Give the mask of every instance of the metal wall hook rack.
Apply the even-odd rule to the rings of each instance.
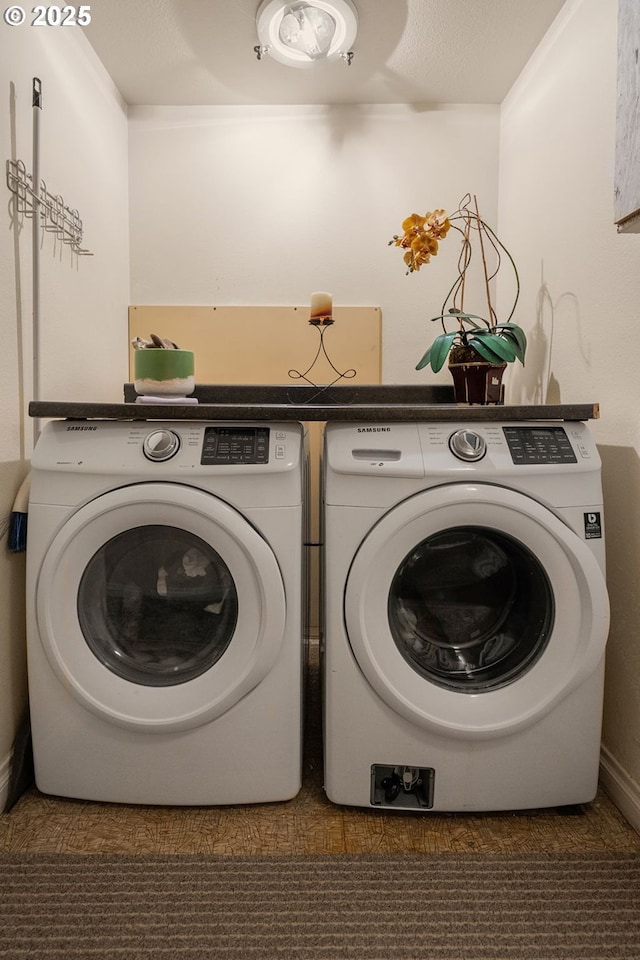
[[[336,397],[329,392],[331,388],[344,379],[352,379],[357,375],[357,371],[351,368],[341,373],[329,358],[324,342],[324,338],[327,331],[333,324],[333,320],[325,320],[322,324],[311,322],[310,326],[317,330],[319,337],[318,348],[311,364],[303,373],[291,368],[287,373],[291,379],[302,380],[307,384],[317,389],[317,391],[301,403],[315,403],[320,396],[324,400],[328,399],[335,403],[344,403],[344,399]],[[324,385],[317,385],[308,375],[321,358],[322,355],[336,374],[335,378],[331,383]]]
[[[40,211],[40,222],[46,231],[55,234],[56,238],[67,244],[77,256],[93,256],[92,252],[82,247],[83,233],[83,224],[78,211],[67,206],[61,196],[49,193],[45,181],[40,179],[39,197],[35,193],[33,187],[33,178],[27,171],[24,162],[20,160],[6,160],[6,181],[9,189],[16,199],[16,213],[32,219],[34,211],[39,205]]]

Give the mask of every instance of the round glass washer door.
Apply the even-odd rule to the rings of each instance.
[[[102,718],[128,728],[165,731],[192,728],[220,716],[256,686],[273,667],[283,641],[286,615],[285,593],[280,568],[270,546],[244,516],[219,499],[195,488],[175,484],[145,483],[113,490],[82,507],[66,521],[51,543],[40,568],[37,587],[37,616],[40,639],[54,671],[78,702]]]
[[[485,738],[507,734],[535,722],[596,669],[604,654],[609,622],[608,596],[602,571],[592,551],[565,523],[536,501],[515,491],[486,484],[459,484],[436,487],[404,501],[381,518],[361,543],[348,574],[344,603],[345,624],[353,654],[372,687],[391,708],[414,723],[450,736]]]
[[[85,640],[96,657],[117,676],[145,686],[171,686],[194,679],[214,665],[229,647],[237,622],[238,601],[237,590],[228,566],[216,550],[197,535],[174,526],[149,524],[132,528],[115,535],[94,554],[81,577],[77,598],[78,619]]]

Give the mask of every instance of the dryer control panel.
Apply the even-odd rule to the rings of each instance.
[[[514,464],[548,464],[577,463],[577,458],[563,426],[535,426],[504,426],[503,430],[508,446]]]

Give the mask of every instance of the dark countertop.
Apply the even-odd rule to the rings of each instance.
[[[133,384],[124,384],[124,403],[31,401],[28,415],[38,418],[144,420],[285,420],[308,421],[443,421],[589,420],[599,418],[598,403],[535,405],[466,406],[454,404],[452,388],[448,386],[380,385],[347,386],[320,388],[303,386],[233,385],[200,384],[194,389],[198,404],[154,403],[136,403]]]

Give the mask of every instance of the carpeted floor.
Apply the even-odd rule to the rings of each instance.
[[[488,815],[401,815],[333,806],[323,794],[318,672],[311,672],[305,744],[305,777],[301,794],[289,803],[225,808],[131,807],[41,796],[36,789],[28,791],[8,814],[0,817],[0,960],[296,960],[640,960],[640,839],[602,792],[583,810],[550,810]]]
[[[1,855],[2,889],[0,900],[0,957],[4,960],[212,960],[277,960],[610,960],[637,960],[640,956],[640,855],[619,853],[584,855],[501,855],[268,857]]]

